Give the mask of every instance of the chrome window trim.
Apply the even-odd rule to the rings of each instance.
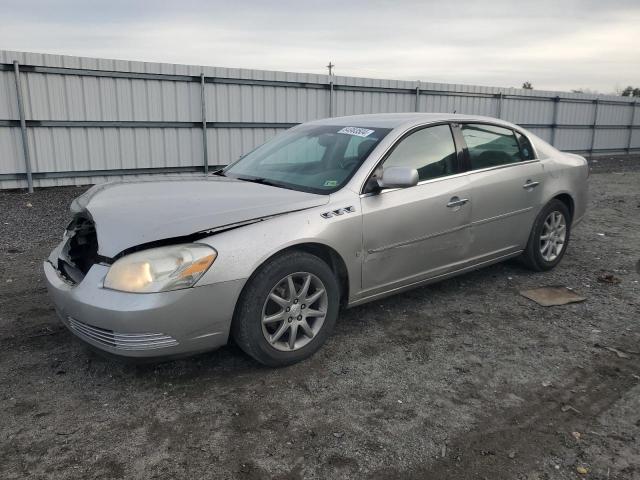
[[[509,163],[500,165],[497,165],[480,169],[470,170],[464,173],[471,174],[480,173],[495,170],[503,169],[508,168],[540,162],[540,159],[536,158],[536,159],[529,160]]]

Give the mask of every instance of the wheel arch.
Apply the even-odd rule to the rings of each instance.
[[[572,221],[574,217],[575,207],[575,202],[572,196],[567,192],[561,192],[563,193],[556,194],[551,200],[555,199],[560,201],[566,205],[569,210],[571,217]]]
[[[252,279],[261,268],[275,258],[296,251],[301,251],[315,256],[324,261],[335,274],[340,287],[340,301],[341,307],[345,307],[349,299],[349,273],[345,262],[341,255],[333,248],[326,244],[318,242],[303,242],[287,246],[275,252],[261,262],[253,271],[243,287],[243,292]]]

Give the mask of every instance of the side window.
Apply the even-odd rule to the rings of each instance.
[[[519,144],[521,152],[522,158],[524,160],[532,160],[536,158],[533,148],[528,138],[520,133],[519,132],[515,132],[517,140]]]
[[[383,167],[398,166],[404,166],[415,168],[418,172],[420,181],[441,177],[455,173],[456,163],[456,150],[451,131],[449,125],[439,125],[437,126],[424,128],[409,135],[398,144],[384,162]]]
[[[471,163],[471,168],[475,170],[518,162],[522,160],[520,149],[519,145],[514,134],[510,129],[498,127],[492,125],[476,124],[461,124],[461,131],[467,145]]]

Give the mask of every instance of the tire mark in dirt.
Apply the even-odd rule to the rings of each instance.
[[[576,457],[568,451],[573,445],[569,441],[572,431],[585,432],[590,431],[598,417],[609,409],[628,391],[638,385],[637,377],[640,372],[640,356],[635,355],[625,360],[615,355],[594,351],[594,362],[588,366],[573,369],[561,385],[537,388],[517,394],[526,400],[522,405],[510,409],[493,411],[471,430],[448,442],[445,458],[440,458],[429,464],[402,471],[390,468],[375,472],[371,478],[379,480],[444,479],[502,479],[529,478],[530,472],[539,472],[544,469],[543,460],[552,457],[561,457],[563,452],[569,457]],[[532,478],[549,478],[545,476],[535,476]]]

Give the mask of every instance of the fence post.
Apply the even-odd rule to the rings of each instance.
[[[633,101],[635,102],[631,103],[632,109],[632,113],[630,122],[629,126],[629,130],[628,141],[626,151],[627,149],[627,154],[631,154],[631,147],[633,135],[633,130],[635,122],[636,108],[637,110],[638,103],[637,101]]]
[[[13,62],[14,68],[14,72],[16,87],[18,108],[23,147],[25,165],[28,188],[28,193],[33,193],[33,184],[31,163],[25,116],[22,92],[20,77],[19,64],[18,60]]]
[[[201,110],[202,124],[203,158],[203,167],[204,175],[207,176],[208,174],[208,151],[207,128],[206,108],[205,85],[205,77],[202,71],[200,77],[201,83]]]
[[[415,107],[415,111],[418,112],[420,111],[420,104],[419,106],[420,100],[420,82],[418,79],[416,89]]]
[[[595,141],[597,125],[598,112],[599,108],[599,100],[597,97],[594,101],[595,106],[594,113],[594,118],[593,123],[591,127],[592,129],[592,133],[590,149],[589,153],[590,157],[593,157],[593,153],[595,145]]]
[[[559,96],[553,98],[554,103],[553,108],[551,129],[551,138],[550,145],[555,146],[557,126],[558,112],[560,100],[561,100]]]

